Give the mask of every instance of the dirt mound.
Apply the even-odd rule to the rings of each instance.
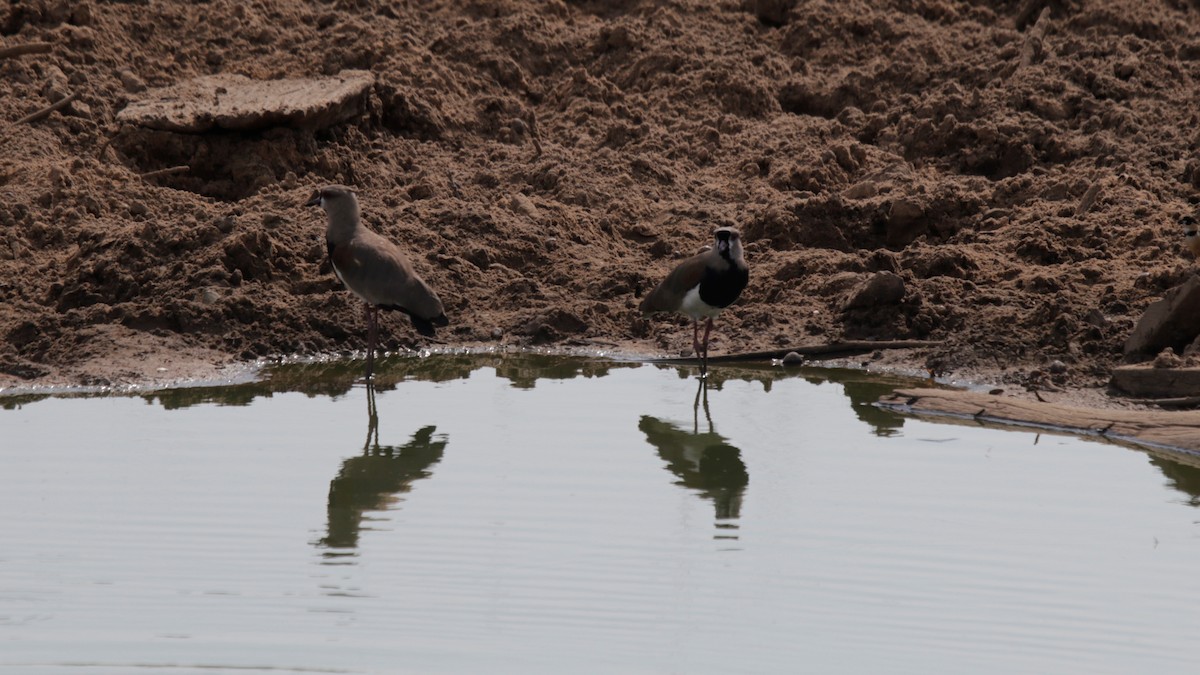
[[[0,58],[0,366],[10,382],[72,379],[155,367],[155,355],[115,368],[88,341],[145,337],[165,353],[188,349],[240,358],[359,349],[366,335],[359,308],[325,264],[321,212],[300,207],[314,186],[337,182],[357,187],[367,223],[401,244],[443,299],[452,324],[438,338],[448,344],[571,344],[678,353],[691,344],[683,321],[640,319],[636,295],[654,284],[677,258],[694,253],[719,223],[743,229],[752,283],[715,332],[714,353],[832,339],[937,339],[943,346],[906,357],[939,372],[996,374],[1016,383],[1047,374],[1060,385],[1102,384],[1142,308],[1194,273],[1175,223],[1200,185],[1195,83],[1200,75],[1200,8],[1182,0],[971,1],[671,0],[423,3],[410,7],[382,1],[161,3],[152,13],[136,3],[17,0],[0,8],[0,47],[47,41],[51,51]],[[152,89],[213,75],[267,81],[335,75],[348,70],[367,70],[374,79],[356,116],[327,128],[222,129],[190,134],[122,126],[119,113]],[[392,349],[417,345],[405,322],[388,320],[383,339]],[[29,113],[74,95],[62,108],[38,120],[13,124]]]

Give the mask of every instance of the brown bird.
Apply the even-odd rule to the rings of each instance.
[[[679,312],[691,318],[693,323],[693,349],[701,359],[701,378],[706,377],[707,369],[708,343],[713,321],[722,311],[736,300],[748,283],[749,273],[743,254],[740,233],[732,227],[721,227],[714,231],[714,244],[712,248],[683,261],[656,287],[641,302],[640,309],[645,316],[660,312]],[[705,317],[705,328],[702,341],[699,336],[699,320]]]
[[[1200,258],[1200,227],[1196,218],[1190,215],[1185,215],[1178,220],[1183,230],[1185,244],[1191,253],[1199,260]]]
[[[364,301],[368,331],[367,378],[371,377],[380,309],[401,311],[409,316],[418,333],[431,337],[435,335],[434,326],[448,326],[442,303],[437,295],[415,271],[407,258],[394,243],[367,228],[361,221],[357,197],[351,189],[343,186],[329,186],[316,190],[305,206],[320,206],[328,216],[326,239],[328,256],[336,276],[350,291]]]

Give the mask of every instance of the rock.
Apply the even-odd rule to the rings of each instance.
[[[783,357],[782,362],[785,365],[801,365],[805,359],[800,354],[794,351],[790,351]]]
[[[1124,343],[1124,355],[1128,360],[1145,359],[1158,355],[1164,348],[1170,348],[1176,353],[1182,353],[1200,334],[1200,276],[1193,276],[1184,283],[1167,291],[1162,299],[1149,305]]]
[[[1141,365],[1121,366],[1113,370],[1110,384],[1115,390],[1131,396],[1150,398],[1165,398],[1200,396],[1200,368],[1157,368],[1150,365]]]
[[[1123,80],[1128,80],[1133,76],[1140,66],[1140,60],[1135,56],[1130,56],[1114,66],[1114,75]]]
[[[1085,322],[1093,326],[1100,328],[1106,327],[1110,322],[1100,310],[1093,308],[1084,317]]]
[[[780,26],[787,23],[788,15],[796,4],[796,0],[747,0],[746,4],[755,15],[758,20],[770,25]]]
[[[924,209],[917,201],[906,198],[901,198],[892,202],[889,212],[886,225],[886,241],[889,246],[896,247],[904,247],[926,231],[928,225],[924,217]]]
[[[1183,365],[1183,359],[1178,355],[1169,347],[1162,350],[1155,358],[1152,363],[1153,368],[1160,369],[1177,368]]]
[[[270,80],[254,80],[241,75],[223,74],[199,77],[175,85],[149,90],[143,99],[132,102],[117,115],[118,121],[152,129],[188,133],[201,133],[213,130],[248,131],[283,126],[305,129],[319,129],[345,121],[363,113],[367,94],[374,85],[374,75],[368,71],[348,70],[331,77]]]
[[[878,272],[851,290],[844,305],[845,310],[864,308],[897,303],[903,299],[906,290],[903,278],[891,272]]]
[[[79,100],[73,100],[67,107],[69,111],[74,117],[87,118],[91,117],[91,109],[89,105]]]
[[[130,93],[141,93],[147,89],[145,82],[129,69],[123,69],[116,73],[125,90]]]
[[[889,222],[898,226],[906,226],[914,222],[918,219],[924,216],[924,209],[919,203],[914,200],[906,198],[901,198],[892,202],[889,212],[888,218]]]
[[[1054,360],[1046,367],[1051,374],[1062,374],[1067,372],[1068,367],[1062,360]]]
[[[533,220],[537,220],[540,214],[539,210],[533,202],[525,195],[521,193],[517,193],[512,196],[509,205],[510,210],[519,215],[524,215]]]
[[[43,68],[42,76],[46,79],[41,92],[48,102],[52,104],[60,101],[70,95],[70,88],[68,78],[64,72],[59,68],[53,65],[48,65]]]
[[[414,201],[418,201],[432,198],[434,195],[433,187],[427,182],[421,182],[413,185],[407,191],[408,196]]]
[[[842,196],[847,199],[863,199],[873,197],[878,193],[878,187],[875,181],[868,179],[855,184],[846,189],[842,192]]]

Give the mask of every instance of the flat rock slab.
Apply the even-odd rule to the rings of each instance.
[[[1147,365],[1133,365],[1115,368],[1112,373],[1111,383],[1116,389],[1133,396],[1148,398],[1176,398],[1200,396],[1200,368],[1157,368]]]
[[[880,399],[879,406],[900,412],[968,418],[984,422],[1012,424],[1098,436],[1112,440],[1161,449],[1200,453],[1200,411],[1147,411],[1091,409],[954,390],[924,389],[902,389]]]
[[[148,90],[142,98],[130,104],[116,116],[119,121],[151,129],[188,133],[202,133],[214,130],[249,131],[281,126],[305,129],[319,129],[350,119],[363,112],[366,94],[375,83],[374,75],[368,71],[348,70],[331,77],[270,80],[255,80],[241,75],[223,74],[204,76],[166,87]]]

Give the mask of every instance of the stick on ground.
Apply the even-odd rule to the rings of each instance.
[[[1026,35],[1026,38],[1021,50],[1020,59],[1014,74],[1027,67],[1042,56],[1044,49],[1044,38],[1049,25],[1050,7],[1043,7],[1036,21]]]
[[[53,47],[53,43],[43,42],[35,42],[16,45],[0,48],[0,59],[15,58],[23,55],[47,53],[51,51]]]
[[[190,167],[186,165],[181,165],[148,172],[140,175],[139,177],[143,180],[147,180],[160,177],[165,176],[183,173],[190,171]]]
[[[14,126],[39,120],[58,110],[67,106],[77,98],[78,93],[73,93],[54,103],[14,122],[11,126]]]
[[[1087,190],[1082,197],[1075,211],[1075,216],[1081,216],[1087,213],[1093,206],[1103,186],[1104,180],[1098,179]]]

